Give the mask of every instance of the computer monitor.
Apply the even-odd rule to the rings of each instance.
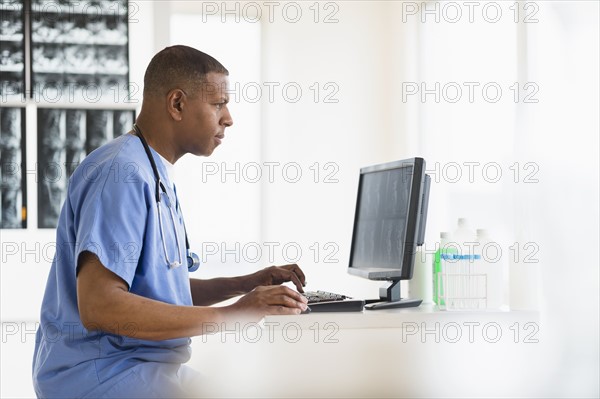
[[[427,213],[430,179],[425,172],[425,161],[421,158],[413,158],[361,168],[348,272],[353,275],[373,280],[385,280],[391,283],[380,289],[380,299],[367,301],[366,309],[377,309],[419,306],[422,299],[402,299],[400,295],[400,281],[412,279],[417,246],[423,245]]]

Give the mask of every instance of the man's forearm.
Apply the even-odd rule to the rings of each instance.
[[[86,251],[81,254],[79,260],[79,271],[77,279],[77,291],[79,315],[82,322],[87,330],[97,330],[148,340],[162,340],[194,336],[204,334],[207,323],[219,323],[225,322],[231,317],[232,307],[211,308],[175,305],[140,296],[130,292],[126,282],[102,265],[96,255]]]
[[[194,306],[207,306],[224,301],[231,298],[248,293],[258,285],[255,281],[254,274],[228,278],[218,278],[202,280],[200,279],[190,279],[190,286]]]
[[[227,278],[217,278],[206,280],[194,279],[190,279],[190,284],[193,302],[197,306],[207,306],[241,295],[245,294],[260,286],[278,285],[289,281],[293,282],[299,292],[303,292],[302,286],[305,285],[305,276],[297,264],[292,264],[279,267],[271,266],[260,270],[251,274],[237,277]]]
[[[224,307],[218,308],[187,306],[179,306],[157,301],[133,294],[129,292],[122,291],[122,293],[116,293],[109,299],[98,305],[97,309],[81,319],[88,330],[99,330],[146,340],[162,340],[196,336],[205,333],[205,325],[226,322],[229,309]]]

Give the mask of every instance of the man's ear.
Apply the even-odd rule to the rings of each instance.
[[[172,89],[167,95],[167,111],[175,121],[181,121],[183,117],[182,112],[184,107],[185,99],[185,94],[182,90],[178,89]]]

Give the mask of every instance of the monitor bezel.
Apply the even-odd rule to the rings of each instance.
[[[352,236],[348,270],[350,274],[373,280],[408,280],[412,278],[414,266],[414,259],[416,252],[421,214],[422,197],[424,192],[425,170],[425,162],[423,158],[416,157],[412,158],[368,166],[364,167],[360,169],[359,181]],[[409,200],[409,205],[404,246],[404,251],[402,255],[402,264],[397,268],[392,269],[384,268],[360,268],[352,266],[357,231],[357,227],[362,190],[363,178],[366,174],[376,172],[388,170],[398,169],[412,166],[413,171],[411,178]]]

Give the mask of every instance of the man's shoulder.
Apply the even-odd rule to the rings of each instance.
[[[75,170],[71,180],[71,185],[76,181],[81,182],[96,183],[109,181],[130,183],[141,182],[149,179],[151,172],[150,167],[143,148],[137,137],[129,134],[125,134],[114,139],[98,148],[87,155]]]
[[[128,134],[124,134],[124,135],[117,137],[96,149],[86,156],[81,163],[82,165],[92,163],[100,164],[111,163],[117,160],[123,160],[129,158],[135,158],[138,152],[143,152],[143,148],[136,143],[137,138],[135,136]]]

